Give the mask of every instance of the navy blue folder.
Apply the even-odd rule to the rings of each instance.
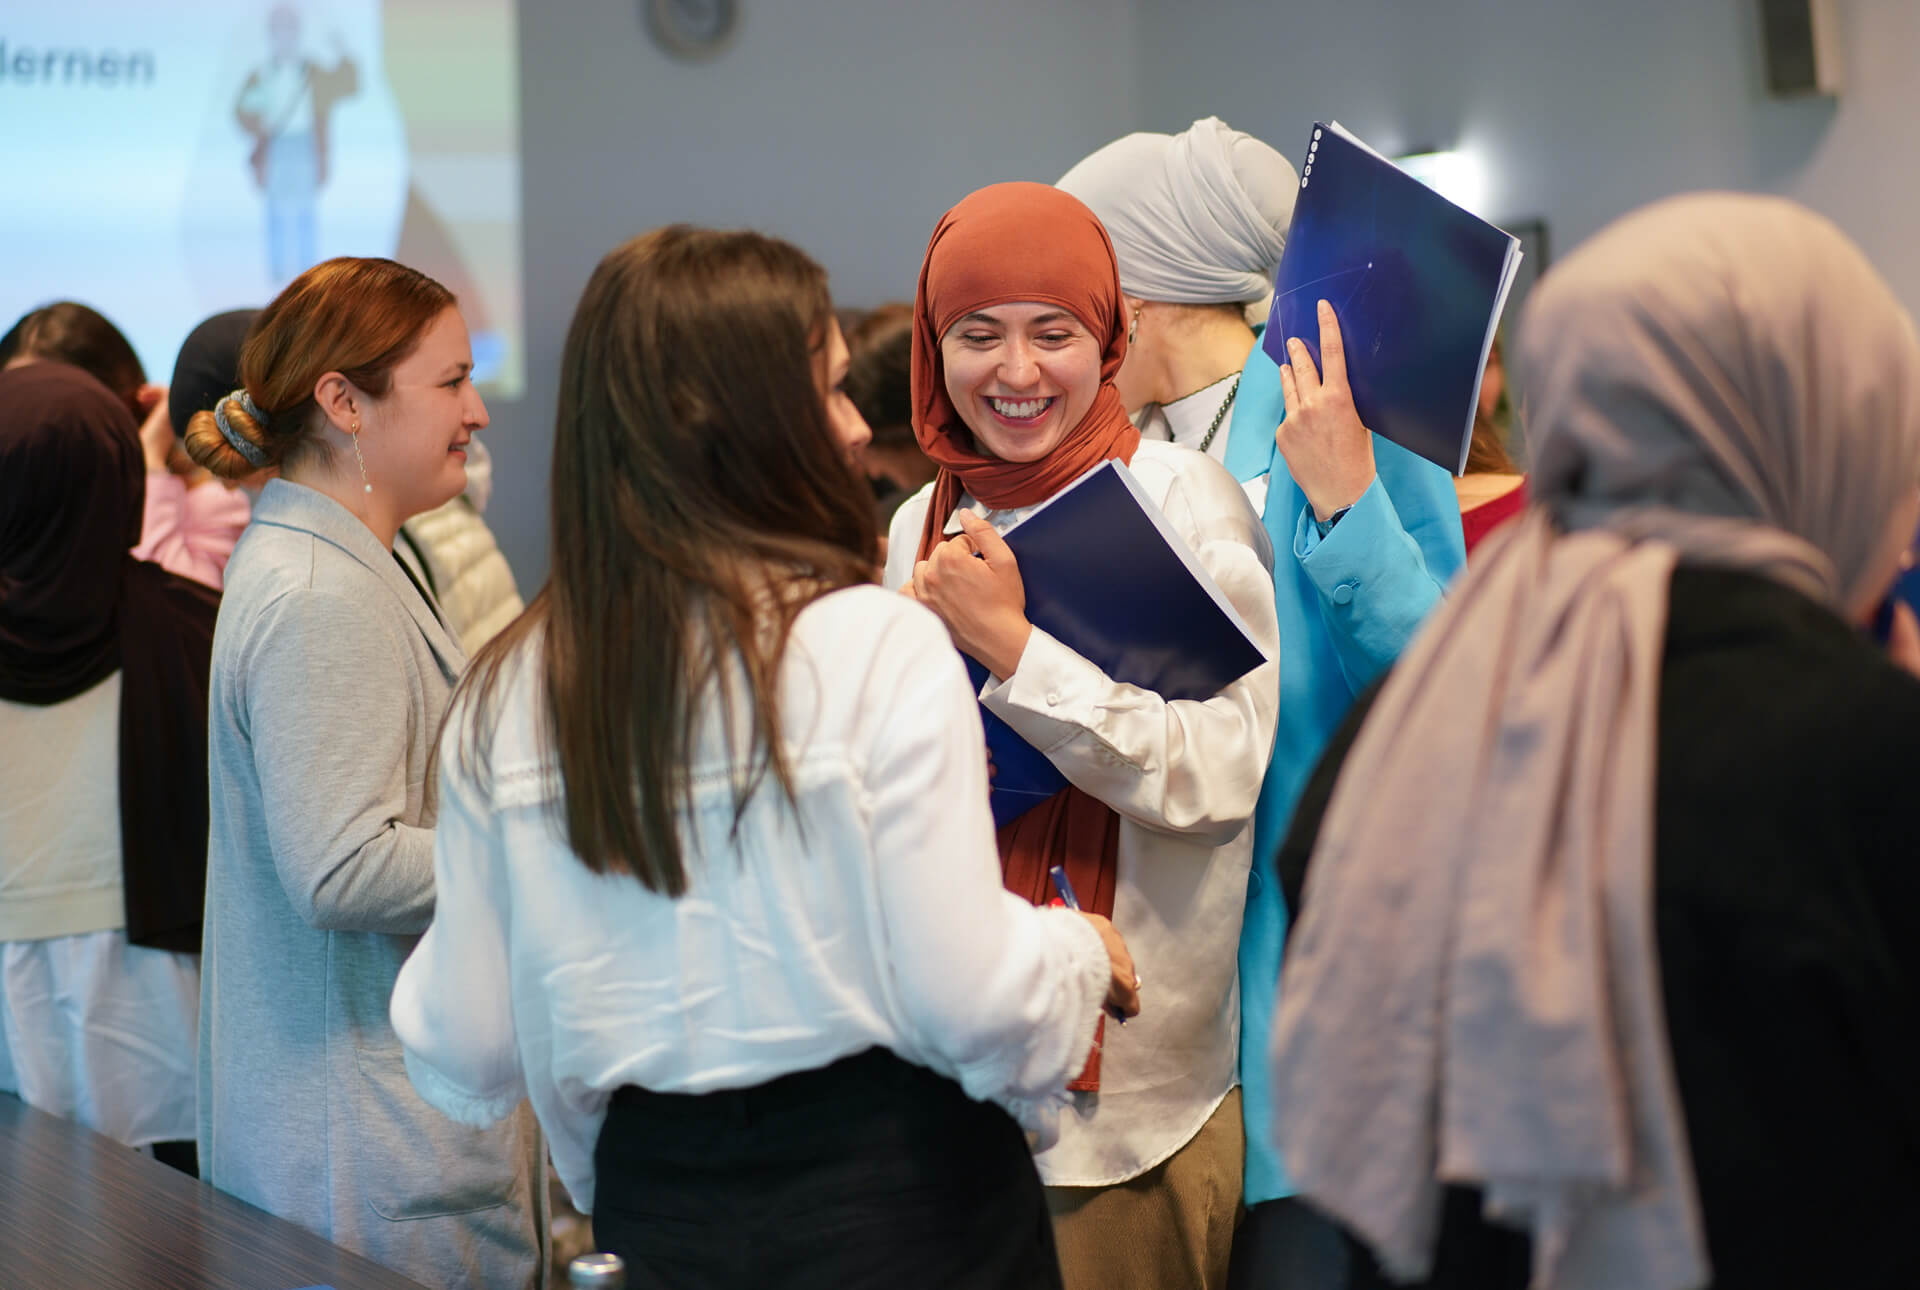
[[[1110,460],[1089,471],[1003,536],[1021,568],[1029,621],[1099,667],[1114,680],[1151,690],[1168,700],[1207,700],[1267,659],[1245,623],[1123,464]],[[1002,826],[1065,787],[1068,781],[1041,752],[983,706],[981,712],[995,768],[991,802],[996,825]],[[970,658],[967,666],[977,689],[988,681],[987,668]]]
[[[1905,568],[1900,572],[1888,594],[1876,611],[1871,624],[1872,636],[1884,646],[1890,638],[1895,601],[1903,603],[1920,616],[1920,566]],[[1916,533],[1911,550],[1920,550],[1920,533]]]
[[[1892,596],[1904,602],[1920,616],[1920,567],[1912,567],[1901,572],[1893,589]],[[1916,547],[1920,547],[1920,535],[1916,535]]]
[[[1317,300],[1330,301],[1342,331],[1350,385],[1359,417],[1372,431],[1454,472],[1464,471],[1482,376],[1505,300],[1521,257],[1517,239],[1442,197],[1337,125],[1315,124],[1302,168],[1301,185],[1276,281],[1275,298],[1262,344],[1276,363],[1287,364],[1286,340],[1302,339],[1321,368]]]

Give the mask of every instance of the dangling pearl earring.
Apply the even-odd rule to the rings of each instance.
[[[1132,315],[1127,335],[1127,341],[1130,346],[1135,343],[1140,319],[1139,311],[1135,311]]]
[[[359,442],[360,424],[357,420],[352,423],[351,431],[352,439],[359,470],[363,481],[363,491],[368,494],[372,492]]]

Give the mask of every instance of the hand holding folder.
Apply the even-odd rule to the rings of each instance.
[[[988,567],[946,570],[955,577],[986,578],[997,558],[1017,571],[1027,631],[1042,630],[1104,671],[1113,680],[1151,690],[1167,700],[1208,700],[1267,659],[1239,613],[1123,464],[1108,460],[1083,475],[1002,535],[962,510],[967,544],[943,543],[915,574],[916,597],[926,601],[939,590],[929,579],[942,560]],[[984,706],[981,714],[995,771],[990,789],[995,823],[1001,827],[1067,786],[1066,779],[1049,759]],[[970,651],[954,619],[948,620],[977,689],[1013,674],[1028,636],[1021,634],[1019,647],[990,643],[981,648],[1006,656],[988,660]],[[996,553],[976,561],[968,547]]]
[[[1324,369],[1317,368],[1304,339],[1286,338],[1288,361],[1279,367],[1286,415],[1276,434],[1276,446],[1319,520],[1325,522],[1358,501],[1376,477],[1372,435],[1359,417],[1348,382],[1342,333],[1330,303],[1320,300],[1317,311],[1320,352]]]
[[[914,570],[910,591],[913,597],[934,610],[946,624],[957,648],[986,665],[994,675],[1005,677],[1014,672],[1032,629],[1026,615],[1026,594],[1018,561],[1000,534],[970,509],[956,513],[963,533],[941,543]]]
[[[1344,335],[1348,381],[1359,416],[1372,431],[1458,474],[1464,469],[1481,380],[1501,312],[1521,257],[1516,239],[1430,189],[1336,123],[1315,123],[1302,167],[1301,186],[1275,286],[1275,297],[1262,346],[1278,365],[1290,362],[1289,341],[1298,340],[1315,354],[1318,302],[1330,301]]]

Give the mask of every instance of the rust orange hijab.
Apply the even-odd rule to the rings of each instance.
[[[1061,190],[1038,183],[1003,183],[973,192],[940,220],[929,243],[916,292],[911,380],[914,430],[922,448],[939,467],[917,556],[926,559],[965,493],[994,510],[1042,503],[1103,459],[1130,462],[1140,439],[1112,382],[1127,352],[1126,320],[1113,248],[1104,227],[1084,204]],[[939,341],[950,326],[972,311],[1010,302],[1051,303],[1072,312],[1102,344],[1101,386],[1090,409],[1049,455],[1032,463],[1010,463],[982,452],[947,394]],[[1005,887],[1038,905],[1048,902],[1050,866],[1064,864],[1086,910],[1111,916],[1117,875],[1118,817],[1109,807],[1071,786],[998,831]],[[1099,1051],[1097,1045],[1087,1068],[1071,1088],[1098,1089]]]
[[[911,380],[914,431],[923,451],[940,467],[921,540],[920,559],[937,544],[964,491],[993,510],[1033,505],[1047,499],[1088,469],[1111,457],[1129,463],[1140,439],[1112,382],[1127,352],[1126,322],[1113,249],[1104,227],[1081,201],[1047,184],[1016,182],[989,186],[971,194],[942,217],[929,242],[916,293]],[[1102,385],[1089,411],[1051,454],[1035,463],[1010,463],[981,452],[946,391],[939,340],[953,324],[970,312],[1011,301],[1053,304],[1072,312],[1102,344]]]

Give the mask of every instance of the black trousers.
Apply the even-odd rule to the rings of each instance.
[[[952,1082],[876,1047],[818,1070],[790,1074],[755,1088],[693,1096],[622,1088],[614,1094],[595,1149],[594,1243],[626,1260],[629,1290],[714,1290],[725,1287],[849,1290],[939,1287],[955,1290],[1058,1290],[1062,1282],[1044,1195],[1024,1135],[1001,1107],[973,1102]]]

